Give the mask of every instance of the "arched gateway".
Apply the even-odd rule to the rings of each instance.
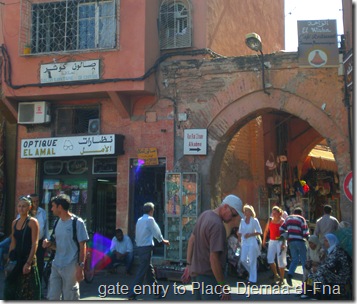
[[[267,172],[264,164],[271,151],[280,155],[282,146],[276,149],[278,135],[270,126],[278,126],[284,134],[283,154],[287,154],[291,171],[303,162],[312,147],[324,138],[334,155],[338,169],[339,181],[339,188],[343,189],[343,178],[351,171],[347,116],[347,112],[344,106],[343,77],[337,67],[318,68],[299,68],[296,53],[280,53],[266,56],[265,63],[270,67],[265,72],[268,95],[263,92],[258,58],[254,56],[208,60],[197,60],[168,62],[163,65],[161,77],[168,80],[162,90],[162,96],[173,95],[178,114],[182,112],[188,113],[187,120],[179,123],[176,129],[175,149],[177,170],[193,169],[200,173],[202,190],[201,210],[208,209],[225,194],[225,190],[230,190],[241,196],[246,203],[253,203],[252,200],[262,200],[259,189],[265,186]],[[236,169],[229,168],[233,172],[246,170],[247,174],[237,174],[230,179],[225,176],[225,180],[235,180],[231,187],[222,187],[222,176],[227,150],[233,149],[232,140],[249,122],[254,122],[252,139],[239,135],[246,140],[233,144],[233,147],[239,147],[241,155],[236,155]],[[191,156],[183,155],[183,132],[184,128],[193,129],[208,129],[208,151],[206,156]],[[341,220],[352,221],[351,203],[340,190]]]

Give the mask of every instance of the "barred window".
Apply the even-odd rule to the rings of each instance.
[[[31,9],[31,53],[38,53],[61,52],[80,50],[99,49],[108,49],[115,48],[116,44],[116,0],[65,0],[65,1],[33,3]]]
[[[159,21],[160,49],[171,49],[176,48],[191,47],[191,10],[190,5],[188,1],[164,0],[162,3],[160,8]]]

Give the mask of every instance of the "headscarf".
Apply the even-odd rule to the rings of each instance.
[[[310,235],[308,242],[314,243],[316,246],[315,250],[314,248],[313,250],[309,245],[308,249],[311,260],[316,262],[320,261],[320,253],[321,247],[318,236],[314,235]]]
[[[329,233],[325,235],[325,237],[327,240],[330,246],[329,247],[327,250],[327,251],[329,255],[338,244],[339,242],[338,238],[333,234]]]

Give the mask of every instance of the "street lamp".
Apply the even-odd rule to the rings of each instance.
[[[246,45],[252,50],[257,51],[255,52],[260,52],[261,56],[262,76],[263,91],[268,95],[270,95],[270,93],[266,91],[265,82],[265,74],[264,55],[262,49],[262,44],[261,39],[259,35],[255,33],[250,33],[246,35],[245,40]]]

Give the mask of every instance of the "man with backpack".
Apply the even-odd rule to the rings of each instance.
[[[82,219],[69,212],[71,201],[69,195],[61,194],[51,199],[52,208],[51,209],[54,215],[60,217],[56,223],[50,240],[45,239],[43,242],[43,247],[57,250],[52,264],[51,275],[50,275],[48,295],[47,296],[48,300],[63,300],[79,300],[80,295],[79,288],[79,282],[84,279],[84,274],[83,270],[86,254],[86,243],[89,239],[85,225]]]

